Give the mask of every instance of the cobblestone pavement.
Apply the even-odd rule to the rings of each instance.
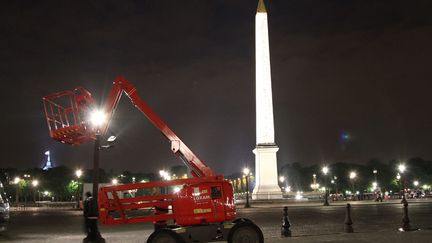
[[[351,234],[343,233],[346,202],[337,202],[326,208],[320,203],[288,203],[284,202],[268,203],[254,203],[251,208],[245,209],[239,204],[238,209],[238,216],[252,219],[263,231],[266,242],[364,242],[431,242],[432,236],[432,200],[411,201],[409,207],[409,214],[412,226],[422,230],[410,232],[398,232],[397,230],[402,224],[402,205],[396,200],[384,203],[364,202],[352,202],[352,216],[355,233]],[[27,208],[12,212],[9,230],[0,234],[0,242],[81,242],[84,236],[82,228],[83,220],[81,211],[59,209]],[[145,242],[152,231],[152,224],[136,224],[134,225],[106,226],[100,227],[103,236],[109,242]],[[282,218],[282,209],[284,205],[288,206],[289,217],[292,225],[292,238],[281,238],[280,233]]]

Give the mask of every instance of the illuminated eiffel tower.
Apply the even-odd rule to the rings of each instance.
[[[44,167],[43,166],[43,170],[47,170],[52,168],[52,164],[50,160],[50,151],[46,151],[45,154],[46,156],[47,154],[47,160]]]

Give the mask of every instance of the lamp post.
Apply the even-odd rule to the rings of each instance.
[[[399,164],[398,166],[398,170],[400,173],[402,184],[403,189],[402,190],[402,198],[401,203],[403,204],[407,203],[407,201],[405,195],[405,185],[406,187],[405,183],[406,177],[403,173],[405,172],[406,168],[405,164]]]
[[[75,174],[77,178],[77,204],[76,206],[78,210],[80,207],[80,195],[83,195],[81,194],[80,185],[80,178],[82,175],[82,171],[81,169],[77,169],[75,172]]]
[[[375,169],[373,170],[374,178],[375,182],[377,182],[377,174],[379,172]]]
[[[338,182],[337,184],[338,177],[336,176],[334,176],[333,179],[335,187],[335,192],[338,197]]]
[[[35,204],[36,202],[36,189],[39,183],[38,180],[34,180],[32,181],[33,191],[33,200]]]
[[[99,166],[100,144],[101,132],[100,130],[102,126],[105,122],[106,120],[106,116],[104,112],[100,110],[95,110],[91,113],[90,120],[95,130],[95,138],[93,158],[93,198],[97,200],[98,196],[99,178]]]
[[[357,176],[357,173],[353,171],[351,171],[349,175],[350,180],[352,185],[353,194],[355,195],[355,186],[354,181]]]
[[[106,120],[106,115],[103,111],[97,110],[96,110],[92,112],[90,119],[91,123],[92,123],[95,130],[95,135],[93,163],[93,198],[92,203],[93,203],[92,207],[97,208],[98,202],[99,177],[99,158],[101,146],[100,147],[101,131],[101,127],[105,124]],[[95,233],[96,235],[101,237],[98,229],[96,227],[96,231]],[[96,218],[96,222],[97,224],[97,220]]]
[[[171,177],[168,172],[164,170],[160,170],[159,173],[163,180],[171,180]],[[165,194],[168,193],[168,188],[166,187],[160,187],[161,193],[161,194]]]
[[[324,174],[325,180],[324,178],[325,182],[325,197],[324,204],[322,205],[326,206],[329,206],[328,197],[328,190],[327,175],[329,171],[329,168],[326,166],[325,165],[322,169],[322,173]]]
[[[96,134],[96,138],[94,143],[93,170],[93,184],[92,193],[95,200],[97,200],[98,196],[99,178],[99,157],[100,153],[99,149],[100,145],[100,137],[99,130]]]
[[[313,181],[311,185],[311,189],[312,188],[315,193],[319,187],[319,184],[317,184],[316,179],[316,174],[313,174]]]
[[[244,168],[243,172],[245,176],[246,182],[246,201],[245,208],[250,208],[249,197],[249,184],[250,170],[248,168]]]

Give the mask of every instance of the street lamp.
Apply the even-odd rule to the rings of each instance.
[[[249,184],[250,170],[248,168],[244,168],[243,171],[244,177],[245,175],[246,183],[246,201],[245,208],[250,208],[249,199]]]
[[[327,175],[329,171],[329,168],[326,166],[325,165],[322,169],[322,173],[324,174],[325,180],[325,200],[323,205],[325,206],[329,206],[328,197],[328,190]]]
[[[99,177],[99,161],[101,145],[100,146],[101,133],[101,129],[103,126],[107,121],[107,116],[103,110],[94,110],[90,115],[90,121],[93,125],[95,130],[94,155],[93,162],[93,198],[92,203],[96,204],[91,206],[97,208],[98,202]],[[96,235],[100,235],[99,231],[97,229]]]
[[[377,187],[378,183],[377,185],[377,182],[373,182],[372,185],[372,190],[375,191]]]
[[[117,178],[113,178],[112,180],[112,184],[115,185],[119,184],[118,183],[118,179]]]
[[[171,180],[171,177],[168,172],[164,170],[160,170],[159,173],[159,174],[162,178],[164,180]],[[161,194],[165,194],[168,193],[168,188],[164,187],[160,187],[161,193]]]
[[[77,178],[77,204],[76,206],[78,210],[80,207],[80,197],[81,193],[80,186],[80,177],[81,177],[83,173],[81,169],[77,169],[75,172],[75,174]]]
[[[357,176],[357,173],[355,171],[351,171],[349,175],[349,177],[351,181],[352,185],[352,190],[354,194],[355,192],[355,186],[354,181]]]
[[[402,198],[401,203],[406,204],[407,202],[405,195],[405,189],[406,185],[405,184],[406,176],[403,176],[403,179],[402,176],[406,169],[406,165],[404,164],[399,164],[397,169],[400,173],[400,177],[402,182],[403,189],[402,190]]]
[[[376,169],[374,170],[373,171],[375,182],[377,182],[377,175],[378,171]]]
[[[33,180],[32,183],[32,185],[34,189],[33,188],[33,192],[34,196],[33,194],[34,198],[33,196],[34,202],[36,202],[36,196],[35,196],[37,185],[38,187],[39,181],[37,180]]]
[[[282,184],[285,180],[285,177],[284,176],[280,176],[279,179],[279,180]]]
[[[316,179],[316,174],[313,174],[313,184],[312,182],[311,187],[314,191],[315,193],[316,191],[319,187],[319,184],[317,184]]]
[[[418,187],[419,183],[417,180],[413,182],[413,185],[416,187]]]
[[[336,199],[338,196],[338,182],[337,184],[338,177],[336,176],[333,177],[334,181],[336,195]]]
[[[82,171],[83,170],[79,169],[75,171],[75,175],[76,175],[78,179],[82,176]]]

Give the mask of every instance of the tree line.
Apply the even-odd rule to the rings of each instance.
[[[343,192],[347,190],[352,190],[354,184],[357,191],[363,192],[370,191],[374,181],[382,191],[389,191],[398,192],[402,187],[409,188],[421,187],[425,185],[431,186],[432,182],[432,161],[428,161],[421,158],[415,157],[404,162],[397,160],[392,160],[385,162],[375,159],[370,160],[367,164],[363,165],[344,162],[337,162],[325,165],[321,164],[316,164],[308,166],[304,166],[300,163],[284,164],[279,171],[279,175],[286,177],[286,182],[279,183],[290,186],[293,190],[310,191],[313,181],[314,173],[316,176],[316,182],[322,186],[326,185],[332,191],[336,191]],[[398,171],[398,166],[403,163],[407,169],[402,173]],[[322,166],[328,166],[329,171],[325,176],[322,172]],[[352,179],[350,177],[350,172],[356,172],[356,177]],[[417,186],[413,185],[415,181],[419,182]]]

